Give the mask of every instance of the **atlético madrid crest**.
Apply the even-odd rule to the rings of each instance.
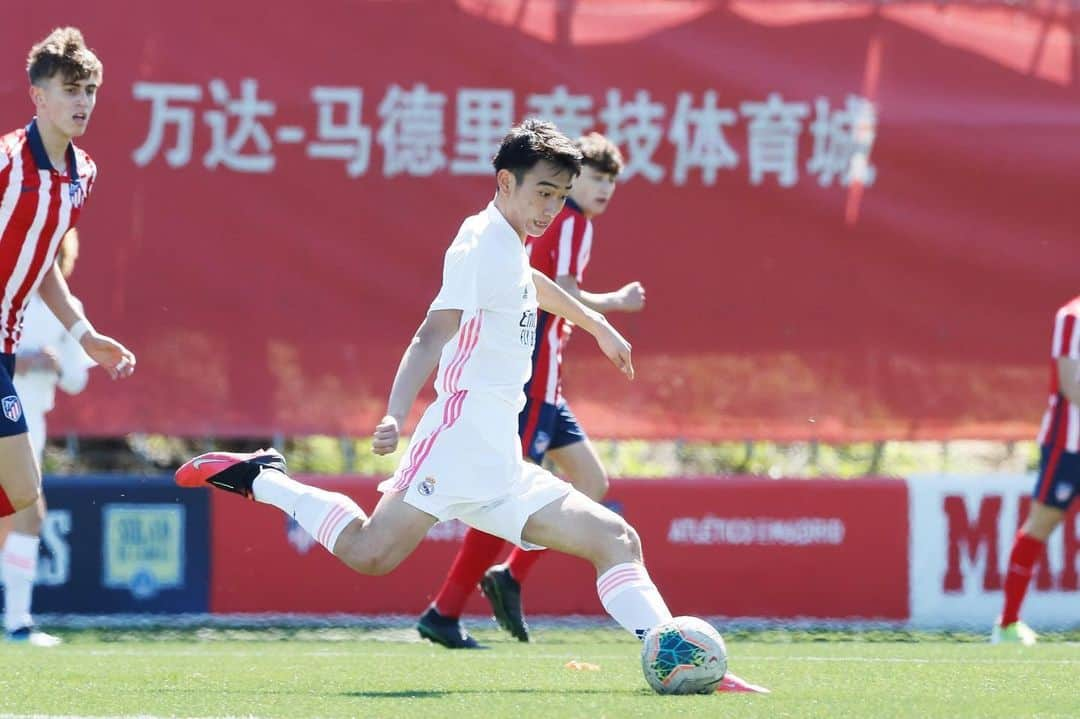
[[[13,422],[18,422],[22,415],[21,405],[18,397],[14,395],[10,395],[0,400],[4,416]]]
[[[76,208],[81,208],[85,202],[86,196],[85,190],[79,178],[75,177],[69,184],[69,198],[73,207]]]

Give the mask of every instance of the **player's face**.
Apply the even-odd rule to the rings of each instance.
[[[572,194],[575,202],[580,206],[587,216],[592,217],[602,214],[607,208],[616,188],[616,179],[614,175],[586,165],[575,183]]]
[[[568,171],[546,161],[541,161],[523,175],[521,182],[517,182],[511,172],[509,179],[512,186],[508,194],[507,205],[510,222],[515,229],[529,236],[539,236],[543,233],[562,209],[573,186],[574,176]]]
[[[95,105],[101,76],[97,74],[82,80],[67,79],[59,72],[38,86],[31,86],[30,93],[34,102],[39,123],[43,123],[58,133],[69,138],[82,136],[85,132]]]

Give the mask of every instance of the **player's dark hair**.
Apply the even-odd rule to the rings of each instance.
[[[564,135],[550,122],[534,119],[528,119],[513,128],[503,139],[499,149],[493,159],[493,165],[496,171],[505,169],[513,173],[518,182],[540,161],[547,161],[568,172],[575,177],[580,174],[582,165],[582,153],[572,141]]]
[[[55,28],[50,35],[31,48],[27,61],[27,71],[31,85],[38,85],[60,72],[66,82],[85,80],[96,74],[102,73],[103,67],[101,62],[97,57],[86,45],[81,31],[73,27]]]
[[[606,137],[596,132],[592,132],[578,139],[576,144],[583,154],[583,165],[593,168],[603,173],[616,177],[621,173],[625,165],[623,157],[618,147]]]

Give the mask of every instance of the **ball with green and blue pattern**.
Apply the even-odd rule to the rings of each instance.
[[[652,628],[645,636],[642,649],[642,665],[645,678],[655,691],[662,694],[705,694],[713,692],[725,675],[727,668],[727,658],[725,645],[721,636],[710,624],[696,617],[681,616]]]

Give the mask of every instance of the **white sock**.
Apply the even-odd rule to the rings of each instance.
[[[366,520],[366,514],[352,499],[340,493],[330,492],[303,484],[274,469],[264,468],[252,483],[253,496],[257,501],[275,506],[294,519],[306,531],[331,553],[341,532],[355,519]]]
[[[597,578],[597,589],[601,602],[608,613],[622,626],[640,639],[654,626],[672,619],[672,615],[642,564],[635,562],[630,562],[615,565]]]
[[[5,631],[12,631],[32,624],[31,609],[31,599],[38,561],[39,537],[15,532],[10,532],[5,542],[0,565],[5,601],[4,624]]]

